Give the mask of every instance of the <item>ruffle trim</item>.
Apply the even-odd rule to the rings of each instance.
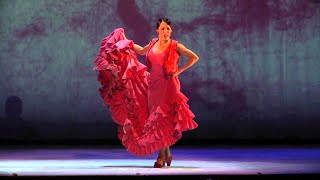
[[[148,73],[144,65],[138,61],[132,49],[133,45],[133,41],[124,39],[124,32],[122,28],[117,29],[107,37],[102,40],[100,50],[94,63],[95,65],[93,69],[99,71],[98,80],[102,86],[99,90],[100,94],[104,101],[104,104],[109,108],[113,120],[119,125],[123,126],[127,118],[133,121],[139,122],[140,123],[135,123],[138,129],[143,129],[140,126],[144,124],[148,114],[147,103],[147,87],[148,89],[147,79]]]
[[[176,143],[182,137],[182,133],[188,130],[192,130],[198,127],[198,124],[192,119],[196,116],[191,112],[187,103],[188,99],[181,92],[172,102],[171,104],[166,107],[161,107],[159,106],[153,109],[143,130],[142,136],[137,138],[138,140],[137,142],[129,138],[123,139],[122,144],[127,148],[130,153],[142,156],[148,155],[153,153],[165,147],[170,146]],[[129,125],[125,132],[130,136],[127,137],[137,137],[133,130]]]

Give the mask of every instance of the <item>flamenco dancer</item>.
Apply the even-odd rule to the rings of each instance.
[[[98,79],[102,86],[99,90],[101,97],[111,113],[113,120],[118,126],[118,137],[123,145],[130,153],[141,156],[146,156],[158,151],[158,157],[153,167],[158,168],[171,165],[172,157],[169,147],[176,143],[182,136],[182,132],[195,129],[198,125],[194,120],[195,116],[190,109],[187,103],[188,99],[180,90],[180,83],[178,76],[197,62],[199,58],[195,53],[176,40],[171,39],[172,28],[170,19],[164,18],[160,18],[156,24],[156,30],[158,37],[151,40],[147,45],[143,47],[126,38],[123,28],[115,29],[111,34],[102,40],[100,50],[97,57],[94,62],[94,70],[99,72]],[[178,67],[178,63],[181,55],[186,56],[188,59],[184,66]],[[146,66],[138,61],[136,54],[146,55]]]

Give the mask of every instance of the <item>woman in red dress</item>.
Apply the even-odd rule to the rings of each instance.
[[[157,23],[157,30],[158,38],[151,39],[150,43],[143,47],[126,38],[123,29],[117,29],[102,41],[100,51],[96,60],[94,70],[100,71],[98,79],[102,86],[99,90],[102,97],[111,112],[113,120],[119,125],[119,138],[130,153],[143,156],[159,151],[154,167],[159,168],[171,165],[172,158],[169,147],[182,137],[182,132],[197,128],[198,124],[192,119],[196,116],[191,112],[187,103],[188,99],[180,90],[180,82],[177,76],[198,61],[199,57],[193,52],[177,41],[171,39],[172,28],[170,20],[166,18],[160,18]],[[146,55],[147,61],[146,67],[137,60],[135,53],[142,55]],[[183,66],[178,67],[179,59],[181,55],[187,56],[188,60]]]
[[[163,130],[162,133],[165,133],[162,140],[166,142],[167,146],[159,150],[158,159],[154,166],[163,167],[165,160],[170,167],[172,158],[169,147],[176,139],[180,139],[182,131],[196,128],[197,124],[193,121],[194,115],[189,109],[189,107],[186,103],[188,99],[180,92],[180,83],[178,77],[178,75],[193,65],[199,58],[196,54],[177,41],[171,39],[172,28],[170,20],[166,18],[162,18],[158,20],[156,27],[157,29],[158,38],[152,40],[149,44],[142,48],[142,47],[134,43],[134,48],[135,52],[141,55],[145,55],[146,53],[148,70],[150,74],[148,81],[149,88],[148,91],[148,107],[150,114],[147,125],[152,126],[155,122],[163,125],[156,128],[168,129],[168,131]],[[186,64],[178,69],[178,63],[180,54],[189,58]],[[176,126],[178,121],[184,121],[177,128]],[[163,113],[161,118],[158,117],[159,110]],[[174,111],[171,107],[177,108]],[[154,130],[149,128],[150,132]]]

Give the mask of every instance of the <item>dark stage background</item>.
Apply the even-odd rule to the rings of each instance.
[[[263,140],[268,139],[279,140],[283,139],[314,140],[320,138],[320,72],[320,0],[314,0],[183,0],[7,0],[0,0],[0,113],[0,140],[40,140],[47,142],[58,140],[76,140],[101,141],[117,140],[117,129],[109,114],[108,109],[104,106],[98,90],[100,85],[97,79],[97,72],[93,71],[93,62],[98,52],[101,40],[116,28],[123,27],[129,39],[133,39],[137,44],[146,45],[156,34],[155,23],[158,18],[164,16],[173,20],[173,37],[198,54],[201,61],[180,75],[182,91],[189,99],[189,104],[199,125],[198,129],[185,133],[182,140]],[[137,56],[141,62],[145,64],[145,56]],[[187,59],[181,59],[180,63],[185,63]]]

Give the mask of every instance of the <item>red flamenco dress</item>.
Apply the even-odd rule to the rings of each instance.
[[[176,50],[178,42],[173,40],[165,52],[159,54],[155,54],[152,48],[157,39],[153,39],[150,43],[150,49],[147,55],[147,67],[139,62],[133,49],[133,41],[125,39],[124,29],[119,28],[114,30],[111,34],[103,39],[101,45],[100,50],[94,62],[94,70],[99,72],[98,80],[102,86],[99,89],[101,97],[111,113],[113,119],[119,128],[119,132],[118,137],[121,141],[123,146],[132,154],[143,156],[149,155],[165,147],[175,144],[182,136],[183,131],[191,130],[197,128],[198,124],[192,119],[196,116],[191,112],[187,103],[188,98],[180,92],[180,83],[178,77],[171,77],[167,75],[178,69],[178,61],[180,57]]]

